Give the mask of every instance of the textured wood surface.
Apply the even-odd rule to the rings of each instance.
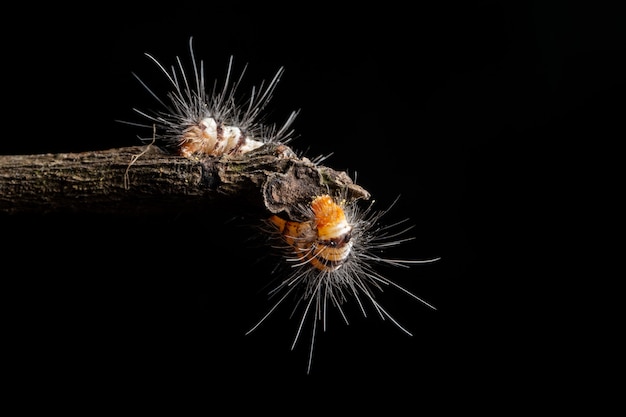
[[[156,213],[160,212],[202,210],[215,203],[242,204],[253,210],[260,210],[269,213],[281,213],[289,218],[298,219],[296,205],[307,203],[316,195],[332,192],[343,193],[348,200],[369,199],[369,193],[351,181],[348,175],[299,157],[286,145],[268,144],[256,150],[239,157],[208,157],[200,159],[190,159],[168,154],[151,145],[119,148],[93,152],[0,156],[0,213],[49,212]]]

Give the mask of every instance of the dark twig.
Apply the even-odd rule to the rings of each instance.
[[[208,157],[201,159],[191,159],[168,154],[153,145],[118,148],[92,152],[0,156],[0,212],[8,213],[83,212],[116,213],[155,213],[173,211],[197,211],[217,203],[238,203],[251,210],[261,210],[267,214],[281,213],[289,218],[298,220],[296,205],[308,202],[315,195],[338,192],[344,194],[348,200],[369,199],[369,193],[351,180],[348,175],[299,157],[288,146],[271,143],[239,157]]]

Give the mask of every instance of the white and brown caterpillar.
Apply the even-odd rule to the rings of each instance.
[[[144,87],[160,105],[160,110],[148,111],[132,109],[151,122],[149,125],[127,122],[126,123],[148,128],[155,128],[155,139],[158,144],[177,154],[187,157],[202,155],[220,156],[225,154],[234,155],[244,154],[269,142],[288,143],[293,137],[293,131],[290,127],[297,115],[297,111],[292,112],[284,124],[279,128],[275,125],[264,124],[262,112],[270,100],[281,76],[284,72],[284,68],[279,69],[267,86],[261,85],[250,92],[249,97],[237,98],[238,88],[245,72],[245,67],[237,80],[232,81],[233,59],[231,55],[223,87],[219,91],[215,82],[212,90],[206,90],[203,61],[196,62],[191,37],[189,43],[193,76],[189,76],[180,58],[176,57],[176,65],[169,71],[155,58],[148,53],[144,54],[153,61],[166,76],[172,89],[163,100],[136,74],[132,73]]]

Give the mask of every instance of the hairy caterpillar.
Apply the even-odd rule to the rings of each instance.
[[[390,320],[407,334],[411,334],[382,307],[375,296],[376,291],[386,286],[398,289],[433,309],[432,305],[382,275],[374,269],[377,265],[402,266],[432,262],[440,258],[424,260],[407,260],[384,257],[381,252],[413,238],[405,237],[410,227],[394,230],[402,224],[381,225],[380,218],[390,210],[374,211],[371,204],[365,210],[344,197],[326,194],[314,196],[296,208],[301,222],[273,215],[263,220],[263,235],[275,243],[274,247],[280,250],[282,264],[290,267],[287,276],[269,294],[279,299],[246,334],[253,332],[291,295],[295,296],[302,311],[292,350],[301,336],[306,320],[313,319],[307,371],[311,369],[314,342],[319,320],[326,329],[326,311],[329,306],[337,308],[347,324],[348,320],[342,306],[349,300],[355,300],[364,316],[369,303],[381,318]],[[177,65],[168,70],[151,55],[146,54],[166,77],[171,89],[163,99],[150,89],[137,75],[133,74],[161,107],[159,111],[134,110],[148,120],[151,124],[125,123],[153,129],[154,134],[150,139],[174,153],[189,158],[204,156],[241,155],[271,142],[286,143],[293,139],[293,132],[290,128],[297,114],[293,112],[281,127],[265,124],[263,111],[270,100],[283,72],[281,67],[269,83],[253,89],[247,98],[238,102],[237,91],[243,74],[235,81],[231,81],[233,57],[229,62],[226,78],[221,89],[206,90],[203,61],[196,62],[190,38],[189,43],[193,75],[188,75],[180,59],[176,57]],[[323,159],[317,158],[315,164]]]
[[[379,254],[383,250],[400,244],[413,238],[403,237],[410,227],[394,231],[402,222],[385,226],[380,224],[380,219],[389,209],[382,211],[373,211],[371,203],[365,210],[360,209],[355,202],[347,203],[345,199],[335,199],[329,195],[315,196],[309,205],[300,207],[303,216],[309,219],[303,222],[289,221],[277,216],[270,217],[266,223],[273,238],[279,242],[276,247],[281,249],[287,262],[291,264],[292,270],[280,284],[270,292],[271,296],[280,298],[247,334],[251,333],[269,317],[290,294],[296,292],[297,304],[303,306],[297,332],[292,344],[292,350],[297,343],[307,319],[313,320],[307,372],[310,372],[316,332],[319,320],[325,330],[327,309],[329,305],[338,309],[347,324],[348,320],[342,308],[343,304],[351,298],[355,300],[364,316],[366,312],[364,301],[368,301],[383,320],[387,318],[407,334],[412,334],[390,315],[375,298],[375,291],[390,286],[400,290],[432,309],[435,307],[382,275],[373,268],[377,264],[396,266],[434,262],[440,258],[421,260],[407,260],[387,258]]]
[[[148,53],[144,54],[153,61],[167,78],[172,89],[166,96],[166,100],[162,99],[147,86],[136,73],[132,74],[160,105],[162,109],[149,112],[137,109],[133,109],[152,123],[148,125],[129,122],[125,123],[148,128],[156,127],[155,140],[163,147],[182,156],[189,157],[204,155],[220,156],[225,154],[240,155],[257,148],[268,142],[288,143],[293,137],[293,131],[290,127],[297,115],[297,111],[292,112],[284,124],[279,128],[275,125],[264,124],[262,111],[271,99],[278,82],[284,71],[281,66],[267,86],[261,84],[258,88],[253,88],[249,96],[238,101],[238,87],[245,72],[245,67],[236,81],[231,82],[233,59],[231,55],[222,89],[218,91],[216,82],[210,92],[205,85],[203,60],[197,63],[193,52],[192,37],[189,42],[193,78],[190,79],[180,58],[176,57],[177,66],[172,66],[171,73],[155,58]]]

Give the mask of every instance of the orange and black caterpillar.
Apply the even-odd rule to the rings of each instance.
[[[274,246],[280,249],[284,259],[291,268],[286,277],[270,293],[272,297],[280,297],[267,313],[248,333],[254,330],[291,294],[298,292],[298,305],[303,307],[297,332],[292,345],[293,350],[307,320],[312,320],[312,332],[308,367],[310,371],[315,335],[320,320],[326,328],[326,314],[328,305],[338,309],[347,324],[348,320],[342,308],[343,304],[351,299],[357,302],[361,311],[365,316],[367,301],[382,318],[389,319],[408,335],[412,334],[396,321],[377,301],[375,294],[385,286],[395,287],[434,310],[432,305],[382,275],[375,269],[377,265],[405,266],[435,261],[439,258],[424,260],[404,260],[385,257],[381,254],[388,248],[399,245],[412,238],[404,236],[411,227],[393,231],[402,223],[386,226],[380,224],[380,219],[387,211],[373,211],[371,205],[361,211],[356,201],[348,203],[344,198],[335,198],[330,195],[321,195],[313,198],[309,204],[299,207],[305,221],[292,221],[273,214],[267,221],[268,231],[273,240],[278,242]]]
[[[352,237],[352,226],[348,223],[342,206],[334,202],[328,194],[313,199],[311,206],[312,220],[303,222],[288,221],[274,215],[268,220],[277,227],[280,234],[294,255],[301,263],[306,264],[321,271],[334,271],[341,267],[348,258],[353,244]]]

